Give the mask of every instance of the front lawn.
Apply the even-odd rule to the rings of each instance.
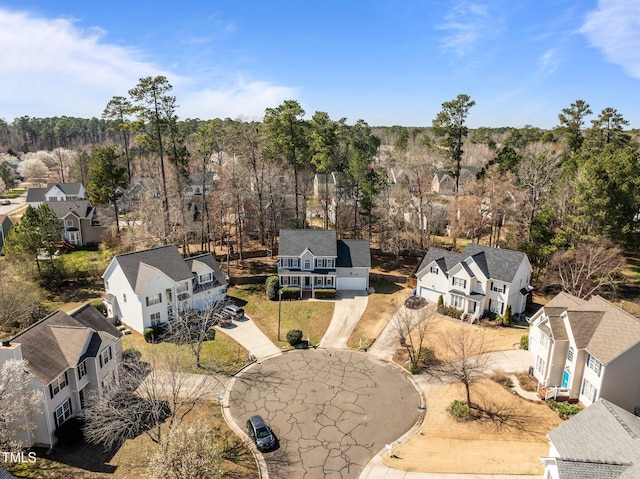
[[[149,361],[152,354],[157,353],[155,361],[162,361],[162,352],[170,352],[178,348],[187,360],[182,372],[204,374],[210,371],[232,375],[247,364],[248,351],[234,340],[219,330],[216,330],[215,340],[204,342],[201,352],[201,360],[202,368],[197,368],[195,357],[192,353],[189,345],[177,346],[171,343],[162,342],[155,344],[147,343],[141,335],[133,333],[123,338],[123,349],[134,348],[142,353],[142,360]]]
[[[372,281],[371,284],[375,292],[369,295],[367,307],[364,312],[360,320],[354,329],[347,342],[347,346],[353,348],[359,348],[362,340],[362,348],[368,348],[381,332],[391,319],[396,311],[403,303],[406,298],[411,295],[411,289],[404,285],[389,282],[377,281]]]
[[[263,284],[257,285],[239,285],[229,289],[228,296],[241,301],[235,301],[244,308],[247,316],[256,324],[269,339],[279,346],[286,346],[286,333],[294,328],[303,331],[303,339],[310,338],[311,344],[317,344],[324,335],[331,321],[334,310],[334,301],[281,301],[281,341],[277,339],[278,321],[278,301],[269,301],[266,297],[265,288]]]

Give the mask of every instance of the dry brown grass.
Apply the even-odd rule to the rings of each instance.
[[[541,474],[544,469],[539,457],[548,454],[548,442],[545,434],[562,423],[558,416],[543,403],[533,403],[519,398],[500,385],[490,380],[482,380],[472,387],[472,400],[483,408],[495,411],[502,411],[504,422],[487,418],[466,422],[458,422],[449,415],[447,409],[453,400],[465,398],[462,384],[439,385],[427,391],[427,416],[421,428],[422,435],[416,434],[393,450],[394,458],[383,457],[384,464],[401,470],[439,473],[492,474]]]
[[[362,347],[369,347],[371,343],[382,331],[406,298],[411,295],[411,289],[401,284],[386,282],[374,282],[370,283],[374,287],[375,292],[369,295],[367,307],[356,327],[351,334],[347,342],[347,346],[353,348],[358,348],[360,345],[360,340],[363,339]]]

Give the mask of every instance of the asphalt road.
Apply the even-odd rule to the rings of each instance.
[[[260,414],[273,429],[279,441],[279,448],[264,454],[270,478],[327,479],[357,479],[366,464],[386,445],[398,439],[417,422],[420,396],[410,381],[400,369],[362,352],[318,349],[305,351],[293,351],[251,366],[232,382],[229,403],[230,413],[237,425],[244,431],[246,421],[251,415]]]

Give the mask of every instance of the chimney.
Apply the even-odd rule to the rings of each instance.
[[[4,341],[2,341],[2,347],[9,347],[10,345],[10,341],[8,340]]]

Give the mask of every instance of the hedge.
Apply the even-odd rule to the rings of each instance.
[[[300,299],[301,292],[301,288],[299,287],[293,287],[289,286],[291,287],[285,287],[281,288],[282,296],[281,294],[282,299],[287,300]]]
[[[316,289],[314,292],[314,297],[317,299],[334,299],[336,296],[336,289],[327,288],[325,289]]]
[[[267,298],[272,301],[278,301],[278,296],[279,280],[278,276],[271,276],[265,280],[265,285]]]

